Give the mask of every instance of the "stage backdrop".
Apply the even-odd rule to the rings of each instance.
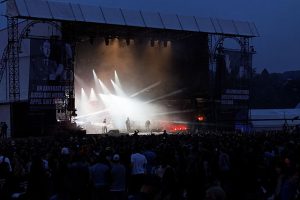
[[[52,40],[32,39],[31,42],[30,76],[29,91],[29,101],[31,110],[49,110],[56,109],[56,103],[66,99],[66,91],[69,91],[70,87],[70,80],[69,82],[70,77],[67,72],[68,63],[71,58],[72,54],[71,50],[70,45],[63,42],[59,40]]]
[[[240,51],[225,49],[223,54],[217,56],[217,68],[216,72],[215,93],[215,98],[220,100],[218,119],[226,125],[233,127],[239,124],[246,124],[248,119],[249,105],[249,92],[251,73],[252,59],[252,55],[250,54],[245,55]]]
[[[72,58],[72,51],[70,45],[60,40],[54,39],[31,39],[30,69],[29,88],[29,119],[32,123],[32,128],[43,132],[47,130],[46,125],[56,123],[57,111],[59,108],[60,114],[66,112],[66,102],[68,98],[69,90],[73,91],[72,78],[70,69]]]

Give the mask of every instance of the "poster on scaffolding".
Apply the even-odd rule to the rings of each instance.
[[[66,69],[70,63],[68,63],[72,58],[72,52],[69,44],[64,43],[60,40],[38,39],[32,39],[30,43],[30,65],[29,88],[29,104],[31,109],[36,110],[47,110],[56,109],[57,102],[62,102],[66,97],[68,91],[72,90],[73,85],[70,85],[70,71]]]

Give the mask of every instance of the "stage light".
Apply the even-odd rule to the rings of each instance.
[[[90,97],[89,96],[89,101],[97,101],[97,98],[93,88],[91,88]]]
[[[109,38],[105,38],[105,45],[108,46],[109,44]]]
[[[204,119],[204,116],[200,115],[197,117],[198,121],[204,121],[205,117]]]
[[[116,83],[118,87],[122,89],[120,81],[116,70],[114,72],[115,79],[115,83]]]
[[[151,103],[155,101],[163,99],[163,98],[172,96],[182,92],[184,90],[182,89],[178,90],[177,90],[173,92],[163,95],[159,97],[156,97],[156,98],[143,102],[146,104]]]
[[[88,98],[83,88],[81,88],[81,98],[80,102],[81,104],[88,101]]]
[[[125,92],[123,91],[121,87],[119,87],[112,79],[111,82],[114,88],[117,95],[118,96],[122,97],[126,97],[127,96]]]
[[[150,90],[151,89],[159,85],[160,83],[161,85],[161,81],[159,81],[155,83],[137,92],[131,95],[130,96],[130,97],[134,97],[140,94]]]
[[[94,69],[92,70],[93,76],[93,77],[97,79],[97,76]]]
[[[79,111],[80,114],[81,112],[81,115],[84,114],[91,112],[89,97],[86,93],[84,89],[82,87],[81,90],[81,96],[78,107]]]
[[[152,104],[151,102],[164,98],[168,96],[174,95],[181,92],[181,90],[172,92],[163,96],[158,97],[151,100],[147,102],[136,97],[137,96],[141,93],[149,91],[150,89],[158,86],[161,82],[159,81],[137,92],[129,97],[125,94],[127,93],[119,87],[121,85],[116,69],[114,79],[110,80],[116,92],[113,94],[109,91],[105,84],[99,79],[97,80],[101,87],[101,93],[90,87],[86,87],[91,90],[90,94],[86,94],[83,88],[81,88],[81,99],[78,99],[78,116],[73,116],[76,118],[74,119],[83,120],[79,123],[88,123],[95,124],[99,122],[99,117],[102,118],[109,116],[111,120],[111,128],[119,129],[123,129],[125,120],[129,116],[131,120],[135,120],[135,124],[140,127],[144,126],[146,120],[154,120],[154,118],[161,120],[169,121],[169,115],[174,115],[168,110],[166,110],[156,103]],[[94,69],[93,72],[92,70],[95,79],[97,77]],[[184,126],[176,127],[177,128],[181,128],[181,130],[184,130]],[[183,112],[181,111],[176,111],[176,114]],[[95,132],[93,129],[91,132]],[[132,97],[135,96],[134,100]]]
[[[96,93],[99,93],[101,90],[100,85],[98,81],[98,78],[96,74],[94,68],[93,70],[93,74],[95,85]]]
[[[99,78],[98,81],[100,84],[101,88],[105,95],[106,94],[111,94],[111,93],[107,87],[105,85]]]

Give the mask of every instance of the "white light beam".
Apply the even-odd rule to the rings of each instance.
[[[130,97],[134,97],[138,95],[151,89],[161,84],[161,81],[159,81],[155,83],[137,92],[131,95],[130,96]]]

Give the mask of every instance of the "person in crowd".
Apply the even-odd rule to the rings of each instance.
[[[133,152],[130,157],[131,165],[131,179],[130,188],[129,192],[134,195],[141,191],[140,190],[144,180],[146,172],[147,159],[146,158],[143,154],[140,153],[140,147],[137,145],[136,145],[133,150]]]
[[[93,199],[93,200],[102,199],[108,199],[109,195],[109,188],[110,172],[110,168],[108,164],[108,162],[104,154],[105,153],[101,153],[98,158],[97,162],[95,164],[90,167],[90,177],[92,185]]]
[[[150,132],[150,124],[151,126],[150,120],[147,120],[145,123],[145,128],[146,132]]]
[[[12,171],[12,166],[10,160],[7,156],[3,155],[0,155],[0,171],[1,169],[0,175],[0,179],[1,177],[2,172],[4,174],[13,172]]]
[[[32,164],[30,170],[28,188],[28,198],[31,199],[48,200],[49,196],[49,188],[48,184],[49,182],[49,178],[45,168],[44,162],[40,156],[37,155],[33,157]]]
[[[112,158],[112,161],[110,173],[111,180],[110,189],[110,195],[112,200],[125,200],[126,198],[126,169],[124,165],[120,162],[120,155],[118,154],[114,154]]]
[[[0,141],[0,199],[9,199],[21,191],[23,195],[18,199],[84,200],[121,198],[142,199],[184,199],[188,200],[199,199],[225,199],[231,200],[250,199],[265,200],[269,199],[288,200],[298,200],[300,183],[299,176],[300,135],[296,130],[292,132],[276,131],[265,131],[258,133],[245,134],[227,131],[201,130],[196,134],[173,134],[149,135],[141,135],[137,137],[130,135],[116,137],[104,135],[67,136],[61,135],[60,136],[8,139]]]
[[[88,188],[90,181],[89,165],[88,164],[85,160],[84,156],[80,154],[78,153],[80,152],[75,152],[72,158],[72,161],[68,164],[66,172],[66,187],[67,197],[71,200],[76,200],[78,199],[85,200],[89,199]]]
[[[219,181],[215,180],[217,181],[214,181],[210,187],[206,190],[206,196],[205,200],[225,200],[226,198],[226,194],[224,190],[222,188]]]

